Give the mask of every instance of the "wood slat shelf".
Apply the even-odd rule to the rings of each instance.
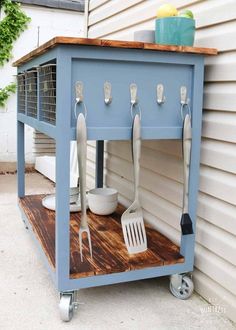
[[[217,55],[217,49],[213,48],[194,47],[186,46],[165,45],[146,43],[135,41],[108,40],[104,39],[81,38],[73,37],[68,37],[58,36],[53,38],[36,49],[27,54],[19,59],[13,63],[13,66],[19,66],[40,55],[44,53],[50,49],[62,44],[69,45],[83,45],[90,46],[111,47],[118,48],[137,49],[141,49],[159,51],[178,52],[183,53],[187,53],[207,55]]]
[[[153,229],[147,224],[146,227],[148,246],[148,251],[134,255],[129,255],[124,244],[120,218],[124,210],[123,206],[119,205],[116,212],[109,216],[98,216],[88,211],[88,218],[91,235],[93,251],[93,259],[90,258],[88,246],[88,242],[85,239],[84,250],[84,262],[81,262],[80,257],[78,233],[80,220],[80,213],[71,213],[70,222],[70,278],[78,278],[90,276],[121,272],[157,266],[170,265],[184,262],[184,257],[180,255],[178,247],[166,237]],[[30,195],[19,199],[19,203],[21,207],[28,219],[36,236],[40,243],[52,267],[55,268],[55,212],[45,209],[42,205],[42,199],[45,195]]]

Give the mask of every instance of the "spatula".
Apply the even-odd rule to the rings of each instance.
[[[81,210],[81,219],[79,231],[79,237],[80,251],[81,261],[83,261],[83,234],[86,233],[88,238],[90,254],[92,259],[92,248],[90,232],[87,221],[86,204],[86,171],[87,149],[87,132],[86,123],[84,115],[80,113],[77,120],[77,147],[78,159],[80,187]]]
[[[138,114],[136,114],[133,121],[132,134],[132,149],[134,172],[134,201],[128,209],[122,214],[121,221],[124,239],[128,252],[128,253],[133,254],[142,252],[147,249],[147,244],[146,233],[144,223],[143,214],[139,199],[139,179],[140,165],[141,143],[141,127],[140,118]]]
[[[190,162],[191,150],[192,138],[191,119],[189,114],[186,114],[183,125],[183,163],[184,176],[183,185],[183,208],[181,220],[181,230],[183,235],[193,234],[192,222],[191,217],[190,217],[188,208],[189,202],[189,172]]]

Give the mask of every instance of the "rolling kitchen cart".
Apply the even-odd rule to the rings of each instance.
[[[60,294],[60,314],[62,319],[66,321],[71,319],[76,303],[75,293],[78,289],[162,276],[171,275],[170,286],[172,292],[176,297],[184,299],[191,295],[193,288],[192,279],[184,274],[193,271],[195,235],[195,225],[198,185],[201,130],[204,60],[204,55],[213,55],[217,53],[216,49],[147,44],[140,42],[132,42],[76,38],[56,37],[15,62],[14,65],[18,67],[18,111],[17,118],[18,190],[19,204],[24,221],[33,235],[50,273]],[[124,244],[120,220],[124,207],[119,205],[117,210],[112,216],[97,216],[88,211],[89,222],[94,256],[91,260],[87,242],[85,246],[84,261],[80,259],[78,234],[80,218],[80,213],[69,213],[70,141],[76,139],[76,120],[75,113],[86,112],[87,133],[89,140],[96,140],[96,185],[100,188],[103,184],[103,162],[104,140],[129,140],[131,136],[132,117],[135,112],[141,114],[142,139],[182,139],[183,114],[187,113],[191,114],[192,128],[192,144],[189,189],[189,213],[192,220],[193,234],[182,235],[180,248],[163,235],[146,224],[148,251],[134,255],[129,255]],[[56,143],[56,212],[45,209],[42,205],[42,195],[33,195],[25,196],[24,159],[24,128],[26,124],[54,139]]]

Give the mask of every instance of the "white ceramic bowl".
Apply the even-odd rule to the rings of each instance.
[[[95,188],[97,189],[93,189],[88,192],[88,204],[91,211],[96,214],[101,215],[107,215],[111,214],[116,210],[118,202],[118,191],[112,188]]]
[[[134,34],[134,40],[137,41],[148,43],[155,43],[155,31],[153,30],[138,30],[140,31],[135,31]]]

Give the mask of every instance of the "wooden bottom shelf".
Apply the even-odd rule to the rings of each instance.
[[[88,210],[88,218],[91,236],[93,252],[93,259],[90,258],[87,239],[85,240],[84,249],[84,262],[80,261],[79,242],[78,235],[80,219],[80,213],[71,213],[70,224],[70,278],[76,278],[97,275],[130,271],[128,270],[142,269],[150,267],[174,264],[184,262],[184,257],[180,255],[178,247],[166,237],[146,224],[148,250],[142,253],[133,255],[129,255],[124,244],[120,218],[124,210],[123,206],[119,205],[116,212],[109,216],[97,216]],[[42,205],[42,199],[45,195],[31,195],[20,198],[19,203],[30,223],[34,232],[42,247],[52,267],[55,268],[55,212],[45,209]]]

